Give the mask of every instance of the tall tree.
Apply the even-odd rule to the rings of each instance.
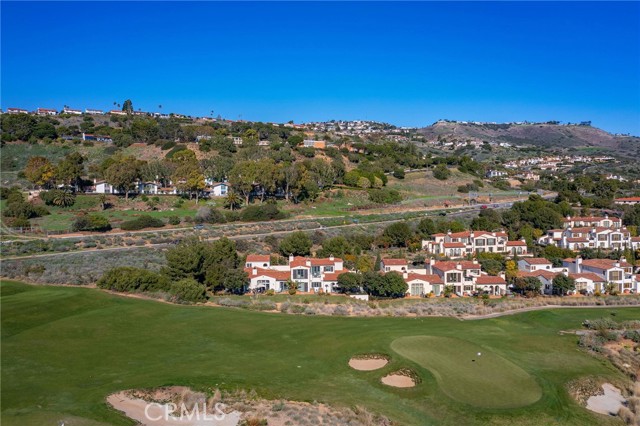
[[[122,111],[129,113],[127,114],[132,114],[134,111],[133,105],[131,100],[130,99],[126,99],[122,105]]]
[[[35,157],[30,157],[24,170],[25,177],[36,186],[41,187],[49,187],[55,176],[55,170],[52,164],[47,158],[40,156],[33,156]]]
[[[140,176],[140,169],[143,163],[133,157],[125,157],[119,159],[107,168],[104,173],[107,182],[117,188],[120,193],[125,192],[125,200],[128,200],[129,193]]]

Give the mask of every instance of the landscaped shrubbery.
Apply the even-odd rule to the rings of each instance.
[[[101,215],[97,214],[91,214],[87,215],[79,216],[74,222],[71,229],[75,232],[80,231],[105,232],[112,229],[110,224],[107,218]]]
[[[166,291],[172,288],[170,281],[167,277],[161,274],[143,269],[131,267],[116,267],[106,272],[97,282],[97,286],[104,289],[122,292],[138,292],[161,291]]]
[[[173,297],[172,300],[179,303],[191,303],[200,302],[206,300],[206,290],[205,286],[190,278],[186,278],[172,284],[170,290]]]
[[[71,192],[59,189],[55,189],[50,191],[44,191],[39,194],[39,198],[43,200],[46,205],[52,206],[65,207],[69,207],[74,205],[76,200],[76,196]]]
[[[146,228],[159,228],[165,226],[164,222],[160,219],[147,215],[143,215],[135,219],[123,222],[120,226],[121,229],[126,231],[139,230]]]
[[[3,216],[8,217],[27,219],[44,216],[50,214],[46,208],[41,206],[36,206],[26,201],[23,195],[18,191],[12,191],[7,194],[7,201],[5,207],[2,212]]]

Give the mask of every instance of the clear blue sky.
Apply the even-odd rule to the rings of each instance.
[[[16,3],[1,1],[1,107],[70,107],[111,109],[113,102],[131,98],[136,109],[175,112],[206,116],[212,110],[226,118],[262,121],[304,121],[336,119],[373,119],[401,125],[423,126],[441,118],[486,121],[554,120],[573,121],[589,120],[606,130],[640,135],[640,2],[609,3],[586,2],[410,3],[236,3],[26,2]]]

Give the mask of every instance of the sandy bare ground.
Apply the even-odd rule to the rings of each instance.
[[[388,360],[383,358],[370,358],[366,359],[358,358],[351,358],[349,361],[349,366],[355,370],[364,371],[371,371],[379,369],[385,366],[388,362]]]
[[[617,415],[620,408],[626,400],[622,395],[620,390],[611,384],[606,383],[601,386],[605,394],[601,395],[592,396],[588,399],[586,408],[597,413],[608,415]]]
[[[391,374],[386,376],[381,379],[382,383],[392,387],[405,388],[414,387],[415,385],[414,379],[405,375],[397,374]]]
[[[188,387],[174,386],[147,390],[132,390],[119,392],[109,396],[106,402],[143,426],[237,426],[241,421],[250,424],[261,424],[265,421],[270,426],[313,425],[390,426],[391,422],[386,417],[374,414],[361,407],[351,408],[339,408],[316,402],[312,403],[281,400],[274,401],[259,398],[255,393],[240,391],[222,394],[217,389],[213,396],[207,398],[205,394],[191,391]],[[171,411],[173,403],[179,406],[175,413],[180,413],[183,402],[187,410],[183,418],[169,417],[164,413]],[[188,414],[194,412],[194,406],[199,406],[201,414],[206,408],[207,418],[194,416],[188,419]],[[226,413],[222,419],[221,413]],[[213,418],[217,414],[219,418]]]
[[[182,416],[179,411],[172,414],[173,408],[168,405],[168,403],[163,404],[155,402],[151,403],[140,398],[136,398],[130,395],[126,392],[120,392],[111,395],[107,398],[107,402],[112,405],[115,409],[122,412],[128,417],[138,422],[144,426],[236,426],[240,420],[240,413],[236,411],[226,414],[222,414],[214,410],[205,409],[205,406],[199,406],[200,410],[194,410],[192,406]]]

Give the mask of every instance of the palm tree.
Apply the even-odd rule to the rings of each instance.
[[[229,209],[232,211],[236,209],[241,207],[242,203],[242,199],[241,198],[237,193],[233,192],[228,192],[224,202],[224,207]]]
[[[63,190],[56,190],[52,198],[52,203],[57,206],[62,207],[67,207],[72,206],[75,202],[75,195],[69,191]]]

